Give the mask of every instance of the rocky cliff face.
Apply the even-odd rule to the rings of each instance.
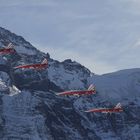
[[[79,63],[68,60],[61,62],[52,59],[49,55],[39,51],[21,37],[14,34],[7,30],[0,28],[0,47],[3,47],[10,42],[14,43],[17,53],[13,55],[0,56],[0,139],[3,140],[110,140],[139,140],[140,138],[140,69],[125,70],[114,73],[99,76],[93,74],[86,68]],[[85,89],[92,83],[96,85],[97,94],[95,95],[80,97],[60,97],[55,95],[56,92],[72,89]],[[85,113],[84,110],[96,107],[112,107],[119,102],[123,103],[124,113],[110,114],[101,114]],[[49,59],[49,68],[41,71],[29,70],[14,70],[13,67],[22,64],[37,63],[43,60],[45,58]]]

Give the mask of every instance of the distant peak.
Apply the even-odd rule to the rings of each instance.
[[[70,59],[67,59],[62,62],[63,63],[72,63],[74,62]]]

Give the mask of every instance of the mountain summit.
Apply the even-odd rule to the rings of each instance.
[[[16,53],[13,55],[0,56],[0,139],[3,140],[109,140],[107,139],[116,140],[140,140],[140,102],[140,69],[136,69],[124,70],[113,73],[102,75],[96,75],[91,72],[87,68],[76,62],[70,59],[60,62],[51,58],[50,55],[42,52],[37,49],[23,38],[3,28],[0,28],[0,47],[6,46],[11,42],[15,47]],[[55,93],[62,91],[76,89],[86,89],[90,84],[94,84],[97,92],[96,95],[92,95],[79,97],[58,97]],[[118,103],[120,101],[125,112],[113,114],[87,113],[83,111],[93,108],[104,107],[112,107]],[[31,70],[13,69],[13,67],[23,64],[40,63],[44,58],[48,58],[49,65],[48,69],[39,71]]]

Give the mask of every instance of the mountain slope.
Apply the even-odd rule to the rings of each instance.
[[[80,64],[69,59],[62,62],[57,61],[50,58],[50,55],[39,51],[21,37],[14,34],[7,30],[0,28],[0,47],[6,46],[11,41],[15,46],[17,53],[11,56],[0,57],[0,130],[0,139],[5,140],[110,140],[139,140],[140,138],[140,86],[140,69],[125,70],[113,73],[102,75],[96,75],[92,73],[86,68]],[[97,94],[95,95],[80,97],[60,97],[55,95],[56,92],[72,89],[85,89],[92,83],[96,85]],[[114,107],[118,102],[122,103],[124,109],[124,113],[110,114],[101,114],[85,113],[84,111],[92,108],[105,107]],[[43,60],[45,58],[47,58],[49,62],[49,69],[40,71],[30,70],[14,70],[13,67],[22,64],[37,63]]]
[[[33,81],[35,81],[47,79],[48,75],[51,81],[62,88],[83,88],[88,85],[86,85],[86,78],[90,76],[90,72],[88,69],[76,62],[72,62],[71,60],[66,60],[63,62],[59,62],[55,60],[51,59],[48,53],[46,54],[42,52],[41,52],[35,48],[28,42],[24,40],[21,36],[18,36],[11,32],[2,28],[0,28],[0,38],[1,45],[0,47],[6,46],[9,42],[13,43],[17,52],[17,54],[13,56],[10,57],[10,59],[4,60],[1,58],[4,62],[2,64],[6,64],[11,68],[13,67],[21,64],[38,63],[44,59],[45,58],[47,58],[49,61],[50,67],[46,70],[42,72],[42,71],[37,72],[29,70],[25,71],[19,70],[13,72],[14,74],[12,75],[16,75],[15,78],[17,77],[19,78],[20,77],[21,86],[24,86],[21,84],[27,84]],[[73,81],[79,83],[79,85],[73,84],[72,80]],[[31,80],[26,81],[27,77]],[[58,80],[56,82],[56,79],[60,79]],[[65,74],[65,77],[62,75]],[[11,71],[13,71],[12,68]],[[75,76],[74,74],[75,72]],[[25,76],[25,80],[24,78]],[[22,80],[23,78],[23,82]],[[69,87],[68,85],[69,83]]]

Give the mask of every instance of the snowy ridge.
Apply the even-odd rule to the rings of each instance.
[[[75,62],[73,62],[70,60],[65,60],[65,61],[59,64],[60,63],[55,63],[51,65],[48,69],[48,78],[63,89],[81,89],[86,88],[87,84],[87,77],[90,77],[90,71],[79,64]],[[67,61],[70,61],[70,63],[67,63]]]
[[[113,102],[113,100],[118,101],[123,101],[123,100],[128,98],[133,100],[138,97],[140,97],[140,69],[138,68],[136,69],[132,69],[124,70],[113,73],[103,75],[99,76],[94,75],[93,77],[89,79],[89,83],[93,83],[94,82],[96,86],[97,91],[101,94],[100,95],[111,99]]]
[[[36,55],[38,51],[37,49],[33,47],[30,43],[24,40],[25,39],[20,36],[14,35],[16,34],[9,32],[11,31],[5,30],[6,29],[0,27],[0,47],[5,47],[10,43],[12,43],[15,47],[16,51],[20,54],[32,55]]]
[[[39,51],[21,37],[14,34],[0,27],[0,48],[8,44],[6,43],[12,42],[16,47],[17,52],[15,55],[5,56],[5,58],[0,57],[0,130],[0,139],[5,140],[140,140],[140,120],[139,118],[140,114],[140,69],[135,69],[125,70],[103,75],[95,75],[82,65],[69,59],[62,62],[57,61],[50,58],[49,54],[46,54]],[[74,89],[87,89],[90,84],[94,84],[97,92],[95,95],[78,97],[60,97],[56,95],[57,92]],[[49,68],[41,71],[29,70],[14,70],[13,67],[23,64],[37,63],[41,62],[45,58],[47,58],[49,62]],[[87,113],[83,112],[88,109],[103,107],[114,107],[119,101],[122,105],[124,112],[115,114]]]

